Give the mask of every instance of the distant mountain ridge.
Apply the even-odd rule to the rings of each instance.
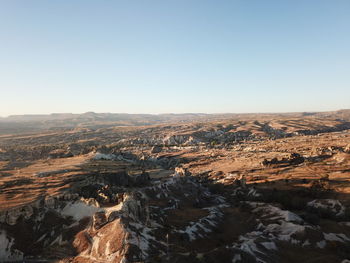
[[[216,114],[194,113],[172,114],[174,113],[164,114],[139,114],[117,113],[102,113],[88,112],[80,114],[66,113],[39,114],[17,115],[12,115],[4,118],[0,118],[0,134],[8,134],[29,133],[41,130],[50,130],[52,131],[66,129],[84,128],[95,129],[119,126],[145,126],[169,123],[179,123],[202,122],[229,120],[258,120],[279,118],[283,117],[290,118],[322,118],[337,119],[346,122],[350,122],[350,109],[344,109],[344,110],[324,112],[308,112],[286,113],[230,113]]]
[[[41,114],[33,114],[15,115],[11,115],[7,117],[0,117],[0,122],[7,122],[36,121],[65,120],[69,119],[76,120],[102,120],[109,121],[132,120],[144,120],[165,121],[173,119],[177,120],[181,119],[198,118],[209,117],[210,119],[220,117],[254,116],[286,115],[307,116],[314,116],[312,115],[321,116],[341,116],[350,117],[350,109],[342,109],[337,111],[315,112],[309,112],[271,113],[217,113],[213,114],[201,113],[176,113],[154,114],[140,114],[118,113],[103,113],[87,112],[79,114],[71,113],[63,113]]]

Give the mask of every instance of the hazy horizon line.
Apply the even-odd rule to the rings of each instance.
[[[94,114],[114,114],[137,115],[188,115],[193,114],[200,115],[198,114],[211,115],[217,115],[240,114],[278,114],[301,113],[315,113],[330,112],[334,112],[346,110],[350,110],[350,108],[344,108],[346,109],[328,110],[303,111],[291,111],[257,112],[220,112],[216,113],[202,112],[182,112],[184,113],[176,112],[154,113],[140,113],[118,112],[97,112],[93,111],[79,112],[63,112],[41,113],[28,113],[20,114],[0,115],[0,118],[7,118],[23,116],[39,116],[62,115],[69,114],[73,115]]]

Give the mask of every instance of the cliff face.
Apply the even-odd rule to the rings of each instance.
[[[66,195],[40,200],[34,204],[2,212],[1,219],[1,261],[13,261],[27,259],[42,259],[59,258],[73,262],[135,262],[149,260],[155,257],[165,257],[169,248],[167,242],[169,235],[176,239],[182,239],[191,241],[205,237],[207,233],[214,231],[215,227],[222,219],[221,207],[225,207],[225,201],[220,197],[212,194],[198,182],[192,178],[176,176],[168,179],[156,181],[151,185],[136,189],[131,192],[119,194],[118,200],[112,205],[105,206],[94,198],[85,198],[76,194]],[[172,229],[165,227],[166,222],[174,220],[172,212],[182,208],[187,209],[191,207],[198,207],[193,210],[202,217],[194,216],[191,225],[186,226],[186,218],[180,218],[184,224]]]
[[[27,259],[41,259],[59,258],[64,255],[68,258],[81,257],[85,260],[91,259],[106,260],[118,263],[125,253],[128,234],[123,222],[122,217],[135,217],[134,213],[143,213],[137,205],[137,202],[130,196],[123,194],[121,202],[113,206],[105,207],[93,198],[87,199],[79,196],[61,198],[54,198],[43,200],[35,204],[22,207],[3,212],[1,218],[1,232],[0,257],[0,261],[11,261]]]
[[[338,200],[326,199],[315,199],[306,203],[308,213],[328,213],[330,217],[338,220],[343,233],[339,233],[326,225],[318,225],[302,213],[295,213],[276,204],[266,201],[271,198],[268,191],[258,190],[253,186],[246,185],[244,178],[236,179],[237,184],[227,192],[203,177],[188,176],[185,168],[177,168],[175,174],[169,178],[154,180],[151,184],[118,194],[115,201],[98,201],[95,197],[85,198],[78,194],[64,195],[53,198],[47,198],[36,203],[2,213],[0,241],[0,261],[45,260],[53,260],[61,262],[199,262],[233,262],[281,262],[285,251],[292,249],[299,251],[307,249],[308,253],[329,253],[333,241],[340,246],[348,246],[350,227],[345,221],[347,208]]]

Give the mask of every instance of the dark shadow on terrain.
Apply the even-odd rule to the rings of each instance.
[[[2,171],[6,171],[15,169],[19,169],[27,167],[33,164],[32,162],[27,162],[15,161],[11,161],[5,165],[1,170],[0,168],[0,172]]]

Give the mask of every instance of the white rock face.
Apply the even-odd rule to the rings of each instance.
[[[85,202],[77,201],[79,202],[69,203],[65,206],[61,212],[62,215],[67,216],[71,216],[77,221],[78,221],[85,217],[90,217],[95,213],[102,210],[98,207],[89,205],[84,203]]]
[[[339,200],[327,199],[316,199],[307,203],[307,206],[314,209],[319,209],[326,210],[331,212],[336,216],[340,216],[344,215],[345,211],[345,207],[343,206]]]
[[[188,135],[168,135],[170,136],[166,136],[163,140],[163,144],[166,145],[174,145],[185,144],[190,138],[190,136]]]
[[[195,145],[199,143],[199,141],[193,137],[191,135],[186,142],[184,144],[188,146]]]
[[[93,159],[96,160],[113,160],[117,157],[113,154],[105,154],[97,152],[94,156]]]
[[[304,221],[297,215],[287,210],[283,210],[277,207],[271,205],[267,205],[262,207],[258,207],[252,212],[262,212],[266,213],[266,216],[270,216],[272,220],[282,220],[288,222],[294,222],[301,223]]]
[[[207,211],[208,209],[209,214],[196,222],[193,222],[183,230],[179,230],[176,232],[182,233],[186,233],[188,236],[190,241],[196,240],[196,239],[205,237],[205,233],[209,233],[213,232],[213,231],[220,221],[224,214],[222,212],[219,204],[219,206],[206,208]]]
[[[301,244],[301,240],[295,239],[295,234],[300,233],[304,233],[306,228],[310,228],[299,216],[287,210],[284,210],[278,207],[259,202],[246,202],[252,209],[252,213],[259,215],[262,221],[256,228],[255,230],[239,237],[239,242],[233,244],[233,248],[238,248],[255,257],[258,262],[269,262],[266,259],[271,251],[278,250],[278,241],[288,242],[292,244]]]
[[[345,234],[339,233],[341,234],[331,233],[323,233],[324,237],[324,239],[328,241],[332,241],[345,242],[350,241],[350,240]]]

